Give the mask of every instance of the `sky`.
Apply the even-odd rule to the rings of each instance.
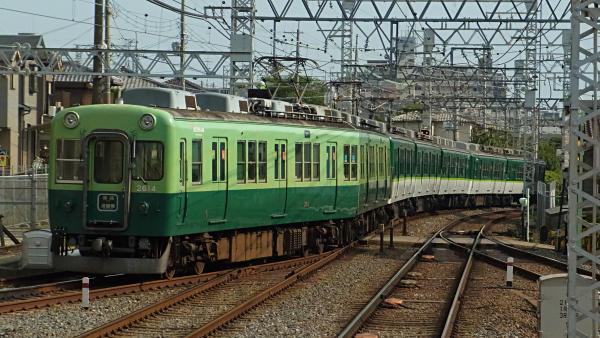
[[[48,47],[68,47],[87,46],[92,44],[94,0],[0,0],[1,34],[13,34],[23,32],[42,34]],[[159,7],[144,0],[128,0],[124,1],[113,1],[112,43],[127,48],[171,50],[171,44],[179,38],[179,15]],[[301,22],[301,56],[314,59],[319,65],[310,70],[314,76],[324,77],[329,73],[339,70],[340,48],[339,39],[328,40],[326,46],[323,34],[318,30],[331,28],[335,23],[324,23],[320,28],[311,22]],[[228,50],[229,41],[217,31],[225,31],[212,21],[213,27],[206,21],[193,18],[186,18],[186,30],[188,37],[187,50],[204,50],[223,51]],[[514,67],[514,60],[524,57],[523,48],[511,46],[518,31],[511,31],[505,36],[507,46],[495,46],[493,58],[497,66]],[[290,56],[295,53],[295,32],[298,25],[294,22],[280,22],[277,27],[277,55]],[[358,35],[359,61],[383,59],[385,53],[374,32],[368,40],[355,29]],[[255,56],[272,55],[272,40],[271,31],[273,23],[256,21]],[[200,0],[185,0],[189,11],[203,11],[205,6],[215,6],[228,5],[230,1]],[[475,52],[466,52],[463,56],[457,53],[456,65],[474,65]],[[465,29],[459,32],[460,38],[469,42],[471,46],[478,46],[481,39]],[[256,0],[257,15],[269,15],[270,11],[265,0]],[[362,4],[357,13],[365,17],[376,16],[373,8]],[[550,15],[549,3],[563,3],[567,0],[542,1],[542,15]],[[434,57],[441,60],[449,52],[436,45]],[[554,46],[544,52],[554,58],[562,53],[561,48]],[[289,15],[294,16],[301,12],[300,2],[296,1],[290,8]],[[442,15],[439,2],[428,11],[428,16]],[[417,44],[420,48],[424,23],[419,23],[414,27],[419,34]],[[460,6],[459,2],[448,1],[446,5],[452,11]],[[323,13],[328,14],[336,12],[333,0]],[[399,32],[406,32],[410,30],[409,24],[399,24]],[[496,4],[483,2],[484,11],[490,11]],[[167,4],[178,7],[180,3],[175,0],[162,0]],[[373,24],[364,24],[360,27],[368,34]],[[418,11],[425,4],[413,3],[414,8]],[[399,8],[398,16],[405,15],[406,9]],[[284,0],[273,0],[277,4],[284,5]],[[383,31],[389,30],[388,25],[381,25]],[[474,18],[481,13],[472,12]],[[318,0],[310,2],[318,6]],[[548,86],[556,85],[548,82]]]

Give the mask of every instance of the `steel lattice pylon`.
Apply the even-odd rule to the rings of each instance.
[[[528,188],[531,192],[536,187],[535,182],[535,166],[537,159],[539,131],[538,120],[539,110],[535,102],[536,90],[537,68],[537,56],[538,26],[536,20],[531,20],[526,27],[526,39],[527,39],[525,55],[525,75],[526,85],[524,115],[523,128],[524,126],[523,145],[523,149],[525,157],[523,181],[524,194]],[[538,2],[535,0],[527,4],[528,8],[529,17],[533,18],[537,18]]]
[[[571,105],[569,141],[569,184],[568,263],[569,267],[568,276],[568,337],[598,337],[598,294],[600,283],[596,281],[597,266],[600,262],[597,239],[600,232],[600,224],[598,220],[600,208],[600,195],[598,189],[598,179],[600,175],[600,135],[598,97],[600,82],[598,74],[599,59],[598,36],[600,9],[600,0],[572,0],[571,32]],[[581,283],[576,269],[584,264],[591,265],[593,275],[587,286]],[[586,308],[586,302],[591,304],[590,308]]]
[[[253,79],[253,55],[254,45],[253,43],[255,31],[255,22],[254,18],[256,9],[254,0],[232,0],[231,17],[230,51],[234,52],[242,52],[242,55],[231,57],[230,70],[230,90],[234,93],[239,90],[252,87]],[[242,78],[241,83],[235,78]]]

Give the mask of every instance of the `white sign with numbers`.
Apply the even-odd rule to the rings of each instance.
[[[568,307],[567,289],[568,275],[566,274],[557,274],[542,276],[539,280],[539,296],[540,304],[538,313],[539,317],[539,337],[546,338],[558,338],[567,337]],[[592,332],[592,322],[589,320],[582,322],[580,328],[584,328],[588,332]],[[578,281],[579,285],[591,285],[592,279],[581,276]],[[592,297],[589,297],[589,302],[580,305],[590,310],[592,309]]]

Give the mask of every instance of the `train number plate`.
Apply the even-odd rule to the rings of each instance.
[[[98,210],[101,211],[117,211],[118,207],[118,198],[117,194],[99,194],[98,197]]]

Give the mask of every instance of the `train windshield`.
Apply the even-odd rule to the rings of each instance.
[[[124,146],[121,141],[113,140],[100,140],[96,142],[94,152],[94,180],[98,183],[107,183],[112,184],[121,183],[123,179],[123,168]]]
[[[163,147],[162,143],[153,141],[137,141],[135,148],[135,164],[132,177],[134,180],[155,181],[161,180],[163,176]]]
[[[60,183],[80,183],[82,180],[82,175],[83,171],[81,163],[81,140],[73,140],[59,139],[57,140],[56,157],[56,180]]]

